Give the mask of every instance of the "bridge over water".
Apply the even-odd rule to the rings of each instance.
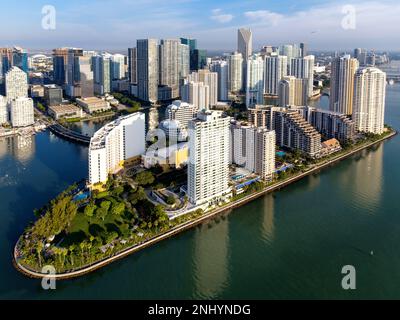
[[[89,145],[91,137],[81,134],[75,131],[69,129],[59,124],[54,124],[49,126],[50,131],[56,135],[60,137],[68,140],[86,145]]]

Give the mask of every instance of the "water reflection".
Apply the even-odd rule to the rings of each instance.
[[[273,194],[268,194],[270,195],[266,195],[261,201],[261,203],[263,210],[263,217],[261,227],[261,236],[263,240],[269,243],[272,243],[274,239],[275,228],[274,219],[275,212],[274,211],[274,202],[275,200]]]
[[[352,190],[352,201],[354,206],[363,210],[363,212],[367,212],[371,214],[378,213],[381,202],[384,181],[383,168],[383,164],[384,144],[380,144],[379,146],[368,150],[364,150],[360,159],[353,161],[350,173],[347,170],[346,174],[349,175],[345,180],[348,184],[345,190]]]
[[[229,226],[227,218],[220,218],[218,222],[213,221],[196,229],[194,237],[193,271],[194,283],[194,294],[195,298],[206,299],[210,299],[215,298],[222,293],[228,282],[229,248]]]
[[[35,135],[24,136],[16,135],[18,136],[9,137],[5,139],[6,148],[9,154],[22,163],[28,162],[33,156],[35,152]],[[0,148],[4,150],[4,146]],[[2,144],[5,142],[1,143]]]

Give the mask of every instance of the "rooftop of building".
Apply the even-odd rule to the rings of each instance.
[[[72,104],[60,104],[62,105],[50,106],[49,109],[57,113],[68,112],[70,111],[73,112],[82,110],[78,107]]]
[[[136,113],[135,113],[120,117],[117,119],[107,124],[97,131],[92,138],[90,142],[90,150],[94,150],[101,149],[105,147],[105,140],[109,133],[119,126],[124,120],[136,117],[137,118],[138,118],[145,115],[144,114],[139,112]]]

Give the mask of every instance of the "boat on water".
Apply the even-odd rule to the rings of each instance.
[[[391,86],[395,84],[395,81],[392,79],[391,78],[388,82],[389,86],[390,84]]]

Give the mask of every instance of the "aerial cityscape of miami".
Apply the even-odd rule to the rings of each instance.
[[[200,305],[205,301],[316,300],[400,300],[400,156],[400,25],[400,2],[392,0],[371,1],[257,0],[70,0],[21,0],[2,4],[0,27],[0,295],[0,300],[111,300],[154,301],[153,305],[142,310],[151,319],[159,319],[239,315],[246,319],[255,315],[251,303]],[[172,301],[199,301],[188,311]]]

